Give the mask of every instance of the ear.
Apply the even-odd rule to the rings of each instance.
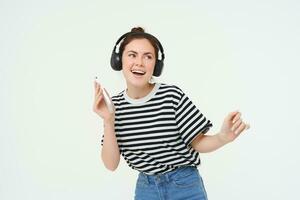
[[[115,52],[116,51],[113,51],[111,57],[110,63],[113,70],[118,71],[122,70],[122,63],[120,54]]]
[[[161,75],[163,68],[164,63],[163,62],[162,60],[157,60],[156,64],[154,69],[153,76],[158,77]]]

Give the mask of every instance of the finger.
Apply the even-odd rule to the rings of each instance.
[[[102,100],[103,97],[101,95],[100,97],[95,99],[93,107],[93,110],[98,113],[100,108],[100,104]]]
[[[242,123],[242,119],[241,118],[239,119],[232,125],[231,130],[232,131],[234,132]]]
[[[96,94],[98,90],[98,84],[95,80],[94,83],[94,88]]]
[[[238,135],[243,131],[246,129],[246,125],[247,124],[244,123],[240,124],[240,126],[235,130],[235,134]]]
[[[96,97],[100,98],[98,97],[103,95],[103,91],[102,88],[97,88],[97,89]]]
[[[234,117],[238,112],[238,110],[231,112],[227,115],[226,119],[229,121],[233,121],[232,120]]]
[[[234,117],[232,121],[232,123],[234,123],[238,120],[240,119],[241,115],[241,113],[239,111]]]
[[[101,89],[99,90],[95,93],[95,97],[94,98],[96,103],[99,103],[101,101],[99,100],[102,95],[102,93]]]
[[[103,99],[103,95],[100,93],[96,95],[95,100],[95,104],[98,105],[102,100]]]
[[[101,85],[97,78],[95,78],[94,81],[95,85],[100,86],[101,86]]]
[[[104,96],[100,94],[97,99],[97,103],[100,103],[102,101],[103,97]]]
[[[96,76],[94,80],[99,86],[101,85],[98,77]]]
[[[100,85],[96,82],[95,83],[95,97],[96,97],[97,93],[98,95],[101,90],[99,89],[101,89]]]
[[[246,126],[245,130],[250,129],[250,124],[247,124],[246,122]]]

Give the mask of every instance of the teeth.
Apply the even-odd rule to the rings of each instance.
[[[133,73],[145,74],[145,72],[140,70],[132,70]]]

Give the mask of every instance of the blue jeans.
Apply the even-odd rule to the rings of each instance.
[[[202,178],[199,173],[197,168],[188,166],[179,168],[167,173],[159,175],[147,175],[141,172],[139,173],[136,185],[135,194],[135,200],[207,200],[207,195],[204,186]]]

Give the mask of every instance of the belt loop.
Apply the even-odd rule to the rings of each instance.
[[[149,176],[147,174],[143,173],[142,173],[148,185],[149,184],[150,184]]]
[[[169,182],[170,182],[169,175],[171,174],[167,173],[166,172],[165,178],[166,176],[166,181]]]

